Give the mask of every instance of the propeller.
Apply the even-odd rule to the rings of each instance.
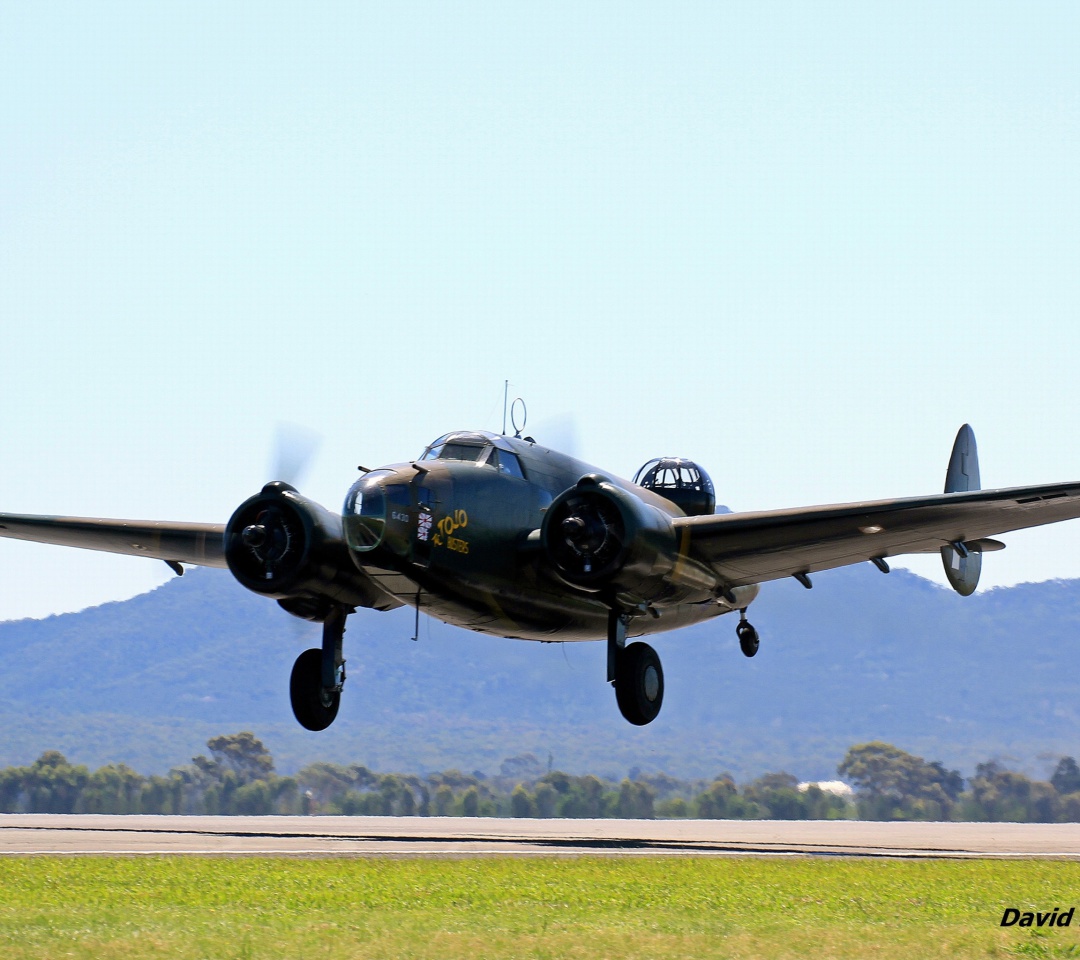
[[[295,534],[291,520],[280,506],[271,504],[262,508],[248,525],[241,530],[241,538],[252,554],[268,571],[272,570],[289,552]]]
[[[306,550],[310,525],[303,518],[303,507],[296,502],[296,485],[308,467],[320,443],[320,436],[315,431],[294,423],[277,422],[271,465],[273,480],[263,486],[262,491],[241,505],[234,513],[226,528],[226,558],[231,570],[249,588],[268,593],[284,578],[288,579],[297,568]]]
[[[592,573],[595,567],[603,568],[618,553],[622,543],[622,521],[617,507],[605,498],[595,497],[582,497],[567,503],[568,513],[560,520],[559,527],[562,540],[580,560],[583,573]]]
[[[579,434],[575,417],[571,414],[565,413],[546,418],[537,424],[534,435],[537,441],[544,446],[574,458],[579,458],[580,452]]]
[[[242,565],[245,572],[263,582],[273,580],[280,574],[291,568],[302,549],[304,538],[303,525],[296,513],[295,507],[283,501],[271,491],[276,484],[267,486],[262,495],[239,509],[230,522],[230,526],[237,530],[242,551],[234,554],[234,560]]]
[[[279,421],[276,427],[271,476],[296,487],[310,465],[321,443],[321,435],[312,429],[291,422]]]

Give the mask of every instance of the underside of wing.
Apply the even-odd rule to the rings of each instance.
[[[689,535],[688,553],[711,567],[728,587],[746,585],[891,556],[919,553],[933,553],[950,544],[969,544],[978,549],[977,541],[1014,530],[1080,517],[1080,482],[1006,489],[953,493],[926,497],[821,506],[761,512],[678,518],[674,524]]]
[[[226,568],[224,550],[224,525],[176,522],[118,520],[90,518],[0,514],[0,537],[4,537],[157,559],[178,563]]]

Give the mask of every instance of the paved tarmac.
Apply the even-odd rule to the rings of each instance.
[[[65,854],[85,855],[156,854],[331,856],[624,855],[700,855],[994,858],[1032,857],[1080,859],[1080,824],[928,823],[885,823],[846,821],[722,821],[550,820],[412,817],[196,817],[0,814],[0,855]]]

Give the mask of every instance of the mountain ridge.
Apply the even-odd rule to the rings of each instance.
[[[57,748],[79,763],[125,762],[143,772],[162,772],[201,751],[208,736],[250,728],[266,742],[284,773],[317,759],[362,763],[374,769],[422,772],[453,767],[490,772],[505,758],[527,752],[570,772],[594,772],[621,778],[631,767],[683,776],[713,776],[726,770],[741,780],[783,768],[804,779],[830,779],[849,745],[879,738],[968,773],[981,761],[998,756],[1042,776],[1051,756],[1080,753],[1080,683],[1075,668],[1080,631],[1080,581],[1051,581],[990,590],[965,599],[901,569],[885,577],[868,565],[818,575],[811,592],[791,581],[767,584],[749,614],[762,636],[762,651],[751,661],[740,656],[731,616],[652,638],[665,666],[666,698],[659,719],[639,729],[623,722],[605,682],[603,643],[540,644],[486,637],[422,618],[419,641],[411,643],[413,611],[359,612],[350,618],[345,647],[349,676],[338,721],[321,735],[301,730],[292,718],[287,693],[289,670],[298,651],[318,643],[318,627],[290,618],[275,605],[243,589],[224,571],[197,569],[146,594],[72,614],[0,623],[0,724],[0,765],[27,763],[45,749]]]

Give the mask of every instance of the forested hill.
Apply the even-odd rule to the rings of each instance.
[[[45,749],[57,749],[79,764],[126,762],[142,772],[164,771],[200,752],[209,736],[250,729],[264,740],[285,773],[318,759],[361,763],[375,770],[497,770],[502,759],[529,752],[570,772],[595,772],[618,780],[630,770],[710,777],[727,770],[741,780],[783,768],[802,779],[828,779],[851,744],[881,739],[970,774],[976,763],[997,756],[1042,777],[1059,754],[1080,755],[1080,581],[1059,581],[994,590],[965,599],[901,570],[884,577],[869,565],[818,575],[810,592],[792,581],[766,585],[750,613],[763,638],[760,655],[748,661],[737,651],[734,616],[654,638],[667,676],[664,710],[651,726],[636,729],[622,721],[604,677],[604,644],[530,644],[483,637],[421,618],[420,640],[412,643],[412,612],[360,613],[350,618],[346,642],[349,676],[337,724],[320,735],[301,731],[291,716],[286,689],[292,661],[301,648],[317,643],[318,631],[239,587],[225,571],[195,570],[143,596],[65,616],[0,623],[0,765],[29,763]]]

